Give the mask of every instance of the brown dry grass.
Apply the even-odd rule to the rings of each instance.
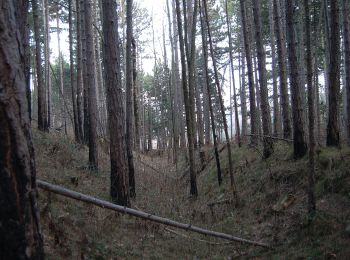
[[[246,147],[240,149],[233,147],[236,181],[242,204],[238,209],[229,204],[220,204],[209,207],[208,203],[225,200],[231,198],[227,168],[226,150],[221,153],[221,160],[224,171],[224,182],[221,188],[217,186],[215,159],[198,176],[199,197],[195,199],[189,197],[188,177],[181,178],[186,170],[183,155],[177,170],[169,160],[167,154],[136,155],[136,167],[137,199],[131,202],[133,207],[154,214],[202,227],[272,244],[276,249],[267,251],[263,249],[249,247],[178,230],[171,229],[149,222],[126,216],[41,191],[39,200],[45,241],[45,251],[49,259],[188,259],[196,257],[202,259],[242,258],[285,259],[302,257],[321,258],[336,256],[340,259],[346,258],[350,253],[348,246],[349,240],[344,231],[350,219],[350,178],[348,169],[350,165],[350,150],[320,150],[318,157],[317,186],[317,205],[319,210],[313,225],[306,226],[306,201],[307,159],[294,162],[291,158],[291,149],[283,144],[277,144],[275,154],[268,161],[262,161],[258,150]],[[109,200],[109,166],[108,157],[103,151],[100,155],[100,172],[92,173],[87,170],[87,148],[76,144],[71,140],[59,134],[45,134],[34,131],[38,174],[39,178],[81,192],[104,199]],[[286,197],[293,199],[288,207],[277,212],[272,209]],[[212,148],[206,148],[206,157],[211,158]]]

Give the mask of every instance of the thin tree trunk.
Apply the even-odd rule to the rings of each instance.
[[[220,107],[222,119],[223,119],[224,130],[228,155],[229,166],[230,182],[233,193],[234,196],[236,201],[236,205],[240,204],[239,203],[238,193],[237,190],[233,174],[233,167],[232,154],[230,140],[228,130],[227,122],[223,100],[221,90],[221,88],[218,76],[218,72],[215,58],[213,45],[212,42],[211,33],[208,14],[208,10],[206,0],[203,0],[205,15],[206,24],[208,32],[208,37],[211,56],[214,70],[215,81],[217,89]]]
[[[204,68],[206,81],[205,82],[205,87],[208,94],[208,102],[211,122],[213,139],[214,147],[214,151],[216,163],[217,170],[218,184],[221,185],[222,183],[222,174],[221,170],[220,159],[218,149],[218,142],[216,134],[215,120],[212,103],[211,92],[209,82],[208,58],[208,54],[207,33],[207,29],[205,25],[205,12],[203,6],[201,6],[200,9],[201,28],[202,40],[203,50]]]
[[[77,89],[76,97],[77,115],[77,121],[78,125],[77,126],[79,135],[78,138],[78,143],[82,143],[84,139],[83,120],[83,101],[82,97],[83,87],[83,76],[82,65],[83,67],[82,60],[82,52],[81,29],[81,7],[80,0],[76,0],[76,27],[77,33],[76,60],[77,68],[76,72],[77,76],[77,83],[76,81]]]
[[[1,171],[0,178],[0,234],[0,245],[1,259],[44,259],[43,245],[37,201],[36,171],[35,166],[34,150],[31,138],[30,124],[26,94],[26,85],[24,56],[22,40],[24,36],[19,29],[21,21],[17,21],[14,1],[5,0],[1,2],[0,15],[0,94],[0,167]],[[34,19],[38,20],[38,8],[37,1],[33,0]],[[36,40],[39,37],[36,32]]]
[[[190,189],[190,194],[194,196],[198,194],[196,182],[196,173],[194,157],[194,142],[193,127],[193,123],[191,115],[191,110],[190,106],[189,93],[187,85],[186,61],[185,58],[185,47],[182,26],[182,20],[181,16],[179,0],[175,0],[176,8],[178,33],[180,48],[181,63],[182,71],[182,83],[184,99],[186,117],[187,131],[188,144],[189,144],[188,150],[189,154],[190,172],[190,182],[191,180]]]
[[[60,36],[60,28],[59,19],[60,21],[59,12],[59,7],[60,7],[57,3],[56,22],[56,26],[58,53],[59,76],[60,90],[60,100],[61,118],[66,136],[67,134],[66,114],[66,111],[64,103],[65,94],[64,87],[64,82],[63,67],[63,63],[62,59],[63,59],[61,51]]]
[[[38,88],[38,126],[39,130],[44,131],[48,131],[47,112],[47,107],[44,82],[43,73],[41,53],[40,33],[39,24],[39,13],[37,0],[33,0],[32,3],[33,12],[34,28],[34,34],[36,50],[35,56],[36,60],[36,68]]]
[[[271,135],[272,131],[271,130],[271,118],[270,107],[268,97],[267,79],[266,72],[266,57],[265,50],[263,45],[262,26],[261,16],[260,5],[258,1],[253,1],[253,8],[255,28],[255,33],[257,52],[258,63],[259,75],[260,88],[261,102],[262,124],[263,131],[263,135],[268,136],[266,135]],[[271,139],[267,138],[263,138],[263,144],[264,148],[263,155],[264,158],[268,158],[272,154],[273,150],[273,144]]]
[[[273,11],[273,0],[269,0],[269,26],[270,30],[271,46],[272,71],[273,89],[273,135],[276,137],[280,136],[280,135],[282,131],[282,127],[280,115],[280,106],[278,96],[277,78],[276,67],[276,57],[275,36],[274,14]]]
[[[132,49],[133,29],[132,24],[133,20],[132,13],[133,0],[126,0],[126,17],[127,27],[126,32],[127,36],[126,45],[126,145],[128,162],[129,176],[129,181],[130,195],[133,199],[136,195],[135,184],[135,174],[133,156],[133,127],[132,129],[133,117],[132,119],[133,111],[132,93],[133,87],[133,68]]]
[[[73,108],[74,124],[73,129],[74,127],[75,139],[77,141],[79,141],[79,133],[78,120],[77,111],[76,86],[74,68],[74,59],[73,54],[74,56],[73,49],[73,0],[69,0],[68,5],[69,3],[69,43],[70,63],[70,73],[72,101]]]
[[[47,119],[47,127],[49,128],[51,127],[53,123],[51,118],[52,110],[51,100],[52,85],[51,81],[50,64],[50,34],[49,13],[49,4],[48,0],[43,0],[44,9],[45,29],[45,37],[44,44],[45,52],[44,50],[45,70],[45,84],[46,88],[45,93],[46,104],[45,107]]]
[[[247,65],[248,74],[249,96],[250,106],[251,128],[251,133],[252,135],[256,135],[258,133],[257,112],[255,96],[254,81],[253,69],[251,49],[251,40],[249,36],[249,31],[246,20],[247,17],[246,14],[245,0],[240,0],[241,19],[243,32],[243,36],[245,48],[245,53]],[[254,145],[258,144],[257,143],[257,138],[254,136],[251,137],[251,143]]]
[[[235,117],[236,133],[238,142],[238,146],[241,147],[241,141],[240,126],[238,114],[237,96],[236,93],[235,77],[234,73],[233,56],[233,46],[231,32],[231,26],[229,17],[228,12],[228,4],[227,0],[225,0],[225,4],[226,20],[228,30],[227,30],[229,41],[229,47],[230,63],[232,79],[234,102]],[[231,108],[231,129],[233,128],[232,119],[232,105]],[[232,97],[230,94],[230,101],[232,101]],[[231,133],[231,137],[232,139],[232,135]]]
[[[277,43],[278,60],[279,74],[280,85],[281,105],[282,109],[283,131],[283,137],[287,139],[291,137],[292,132],[290,118],[290,110],[288,90],[287,75],[287,66],[286,59],[287,55],[286,42],[282,25],[283,25],[283,20],[281,16],[281,9],[280,4],[278,0],[273,0],[274,15],[275,23],[275,27]]]
[[[313,81],[313,73],[311,41],[311,27],[309,7],[309,0],[304,0],[305,19],[306,37],[306,46],[307,50],[306,54],[307,72],[308,101],[309,117],[309,166],[310,168],[308,176],[308,204],[309,220],[311,221],[315,214],[316,209],[315,192],[315,147],[314,124],[315,123],[314,116],[314,87],[312,83]]]

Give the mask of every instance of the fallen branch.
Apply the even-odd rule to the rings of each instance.
[[[133,216],[165,225],[174,227],[189,231],[220,238],[245,244],[267,248],[272,248],[267,244],[237,237],[227,234],[214,231],[207,230],[190,224],[186,224],[175,221],[137,210],[114,204],[110,202],[106,201],[87,195],[77,192],[55,185],[39,180],[37,180],[37,184],[39,188],[67,197],[84,202],[95,205],[99,207],[108,209]]]
[[[225,245],[232,244],[232,242],[227,242],[221,243],[213,242],[205,240],[194,238],[188,236],[184,234],[177,232],[176,231],[169,228],[165,228],[165,230],[176,235],[189,239],[194,240],[200,242],[206,243],[212,245]]]
[[[292,139],[288,139],[282,138],[271,136],[264,135],[252,134],[247,134],[244,136],[250,136],[254,137],[267,138],[275,140],[286,141],[284,142],[292,143],[293,141]]]

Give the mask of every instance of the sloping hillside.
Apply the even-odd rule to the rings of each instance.
[[[205,156],[207,165],[198,175],[199,198],[195,199],[188,196],[189,186],[183,157],[177,168],[168,160],[167,154],[155,153],[151,155],[136,155],[137,198],[132,203],[132,207],[175,220],[234,235],[271,244],[274,248],[269,250],[233,243],[167,227],[102,209],[40,190],[40,204],[41,218],[44,234],[46,255],[50,259],[95,259],[144,258],[149,259],[228,258],[255,257],[264,259],[309,258],[345,259],[350,253],[350,236],[349,232],[350,216],[350,150],[322,149],[317,152],[317,217],[311,226],[307,226],[306,211],[307,158],[296,162],[292,159],[290,147],[282,143],[276,145],[274,155],[266,161],[261,160],[260,150],[253,148],[232,148],[235,167],[235,176],[241,203],[236,209],[231,202],[231,194],[227,170],[225,170],[223,186],[219,187],[216,180],[216,168],[211,149],[207,148]],[[59,134],[46,134],[34,131],[34,139],[37,162],[38,178],[84,193],[109,200],[109,163],[107,154],[100,152],[100,172],[92,173],[87,170],[87,148],[79,145]],[[224,170],[227,166],[226,150],[221,151],[221,160]]]

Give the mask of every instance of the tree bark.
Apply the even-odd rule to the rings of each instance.
[[[281,9],[280,4],[278,0],[273,0],[274,15],[275,23],[275,27],[277,43],[278,60],[279,74],[280,85],[281,105],[282,109],[283,131],[283,138],[290,138],[292,134],[291,124],[290,119],[290,110],[288,90],[287,75],[287,66],[286,59],[287,55],[286,42],[284,35],[283,28],[282,23],[283,25],[281,14]]]
[[[32,142],[26,94],[26,82],[24,66],[23,37],[19,29],[22,25],[17,21],[15,13],[16,11],[14,1],[3,0],[1,4],[0,13],[0,123],[0,201],[0,234],[0,245],[1,259],[44,259],[43,244],[39,220],[39,213],[37,203],[36,171],[35,166],[34,151]],[[34,0],[34,17],[38,18],[38,3]]]
[[[39,21],[39,11],[38,4],[37,0],[33,0],[32,3],[33,12],[34,28],[34,34],[36,50],[35,56],[36,60],[37,83],[38,91],[38,126],[39,130],[43,131],[48,132],[47,110],[46,95],[44,83],[42,63],[41,52],[42,54],[41,47]]]
[[[295,23],[295,19],[294,0],[289,1],[285,1],[286,17],[287,30],[288,46],[288,55],[290,76],[291,94],[293,110],[293,129],[294,137],[293,135],[294,145],[294,158],[298,159],[302,157],[306,154],[307,150],[307,144],[305,138],[304,126],[303,119],[303,110],[301,98],[301,92],[299,68],[299,63],[298,65],[296,38],[294,25]]]
[[[346,105],[347,131],[347,142],[350,147],[350,17],[349,19],[350,11],[350,1],[348,0],[343,0],[343,34],[345,53],[344,52],[345,66],[345,73],[346,77],[345,84],[346,94],[346,98],[347,102],[346,103],[347,107]]]
[[[193,123],[191,113],[189,93],[187,83],[186,63],[185,56],[185,46],[183,34],[181,13],[180,10],[180,5],[179,0],[175,0],[177,18],[179,43],[180,47],[180,52],[182,72],[182,83],[184,100],[186,117],[187,132],[188,144],[189,160],[190,166],[190,194],[196,197],[198,193],[196,181],[196,173],[194,157],[194,144]]]
[[[89,168],[94,171],[98,171],[98,161],[97,122],[98,115],[97,113],[96,92],[95,81],[95,77],[94,73],[95,71],[94,50],[94,46],[92,28],[92,0],[85,0],[84,4],[85,10],[84,9],[85,17],[85,23],[86,45],[86,53],[87,57],[86,64],[87,71],[86,72],[86,77],[87,81],[83,83],[87,89],[88,93],[88,103],[89,125],[89,138],[88,142],[89,146]]]
[[[110,152],[111,174],[111,197],[118,204],[126,206],[130,205],[129,196],[128,165],[128,161],[126,152],[125,127],[125,119],[124,108],[122,100],[123,95],[122,90],[120,58],[118,26],[117,5],[114,0],[104,0],[102,9],[103,25],[103,35],[104,39],[103,44],[103,57],[105,72],[105,80],[107,92],[107,98],[108,118],[110,137]]]
[[[328,115],[327,134],[327,146],[340,146],[339,127],[339,121],[340,81],[340,36],[339,13],[339,0],[332,0],[330,4],[330,10],[331,14],[330,27],[331,30],[330,35],[330,50],[329,83],[329,91],[328,95],[329,105]]]
[[[217,171],[218,182],[219,186],[222,184],[222,176],[218,146],[218,142],[216,134],[215,119],[213,111],[211,92],[209,82],[208,60],[208,52],[207,35],[206,31],[207,29],[205,26],[205,11],[203,7],[203,6],[200,7],[201,29],[202,38],[203,52],[204,65],[205,79],[206,77],[205,83],[205,87],[208,94],[208,103],[210,115],[212,130],[213,139],[214,147],[214,151],[216,163]]]
[[[257,117],[257,112],[255,96],[254,81],[253,69],[251,49],[251,40],[249,36],[249,31],[246,20],[247,16],[246,15],[246,11],[245,0],[240,0],[240,4],[241,18],[243,33],[244,45],[248,74],[249,96],[250,106],[251,128],[251,134],[255,136],[258,132]],[[257,138],[253,136],[251,138],[251,143],[254,145],[258,144],[257,143]]]
[[[308,101],[309,119],[309,166],[310,168],[308,176],[308,202],[309,222],[313,219],[316,210],[315,189],[315,147],[314,124],[315,124],[314,115],[315,108],[314,107],[314,95],[315,93],[313,83],[313,71],[311,41],[311,27],[309,5],[309,0],[304,0],[305,19],[306,37],[306,53],[307,75]]]
[[[126,35],[127,33],[126,48],[126,145],[128,162],[129,180],[130,195],[132,198],[136,196],[135,185],[135,174],[133,156],[133,130],[132,126],[133,118],[132,119],[133,111],[132,93],[133,87],[133,70],[132,47],[133,29],[132,24],[133,20],[132,15],[132,10],[133,0],[126,0],[126,14],[127,30]]]
[[[260,87],[261,103],[262,125],[263,131],[263,135],[271,135],[272,131],[271,130],[271,118],[270,107],[268,97],[267,79],[266,72],[266,57],[265,50],[263,45],[262,26],[261,16],[260,5],[258,1],[253,1],[253,9],[255,29],[255,33],[257,52],[258,63],[259,77]],[[273,151],[273,144],[270,138],[263,138],[263,147],[264,145],[263,158],[269,158]]]

